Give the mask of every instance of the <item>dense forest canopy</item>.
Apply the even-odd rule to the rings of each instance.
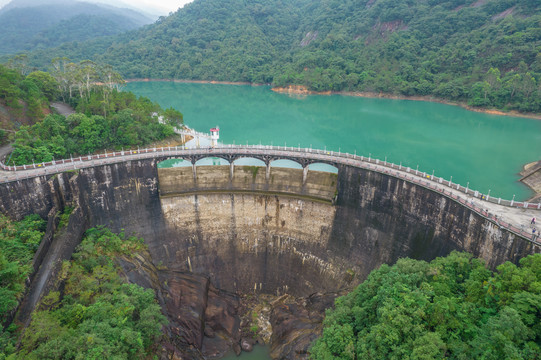
[[[541,254],[531,255],[520,260],[520,267],[508,262],[498,266],[496,273],[488,270],[482,262],[468,254],[454,252],[444,258],[437,258],[429,263],[410,259],[401,259],[394,266],[382,265],[380,269],[372,271],[368,278],[352,292],[336,300],[336,308],[327,312],[322,336],[312,348],[312,359],[464,359],[538,359],[541,352]]]
[[[49,74],[41,71],[34,71],[27,75],[22,75],[21,72],[7,67],[0,64],[0,106],[6,110],[0,113],[0,128],[10,130],[15,130],[18,124],[10,118],[17,120],[24,118],[30,118],[32,123],[44,117],[44,111],[48,110],[50,101],[55,100],[58,93],[56,80]],[[18,60],[25,58],[25,56],[21,56],[14,59],[11,63],[18,63]],[[0,137],[0,144],[4,139],[4,137]]]
[[[126,78],[165,78],[240,81],[256,83],[272,83],[277,86],[303,84],[314,90],[383,92],[411,96],[430,96],[459,101],[467,101],[470,105],[533,112],[541,112],[541,3],[535,0],[299,0],[196,0],[170,16],[161,18],[153,25],[108,39],[64,45],[50,52],[34,52],[30,58],[32,66],[46,67],[52,56],[67,56],[78,61],[87,58],[111,64]]]

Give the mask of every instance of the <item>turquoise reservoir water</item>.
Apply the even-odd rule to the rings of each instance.
[[[526,199],[533,193],[517,180],[523,164],[541,159],[541,120],[492,115],[468,111],[459,107],[435,103],[402,100],[374,99],[336,95],[328,96],[316,95],[297,97],[272,92],[268,86],[250,86],[161,82],[133,82],[128,84],[127,90],[148,97],[163,107],[173,107],[183,112],[185,123],[196,130],[208,132],[211,127],[220,126],[220,141],[226,143],[247,144],[266,144],[322,148],[384,159],[422,170],[452,180],[484,193],[491,189],[491,196],[510,199],[515,193],[517,201]]]

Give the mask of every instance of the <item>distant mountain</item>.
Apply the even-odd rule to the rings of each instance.
[[[0,9],[0,54],[7,54],[57,46],[64,42],[81,41],[117,34],[140,27],[153,21],[150,17],[130,9],[113,7],[108,5],[60,0],[14,0]]]
[[[161,16],[165,16],[169,14],[170,10],[162,6],[162,5],[158,0],[154,3],[148,3],[140,1],[135,1],[109,0],[85,0],[93,3],[106,4],[117,7],[122,8],[128,8],[142,13],[148,16],[153,19],[157,20]]]
[[[415,96],[427,96],[467,102],[471,105],[525,111],[541,112],[541,2],[537,0],[196,0],[171,15],[143,28],[107,39],[91,41],[77,47],[64,45],[52,51],[34,53],[29,58],[33,65],[42,66],[53,56],[66,56],[76,61],[87,58],[112,65],[127,78],[166,78],[241,81],[279,85],[300,84],[317,91],[360,91]]]

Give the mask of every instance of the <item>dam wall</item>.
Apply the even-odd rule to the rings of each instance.
[[[456,250],[468,251],[484,259],[492,268],[508,260],[514,262],[529,254],[541,252],[539,246],[508,231],[444,195],[396,177],[346,165],[339,165],[338,175],[290,169],[271,169],[269,176],[262,168],[235,166],[233,177],[229,166],[197,167],[194,175],[192,166],[182,170],[165,170],[163,179],[156,164],[170,157],[166,156],[92,167],[51,176],[43,176],[0,185],[0,212],[17,219],[34,212],[45,217],[54,206],[60,210],[67,205],[76,207],[82,228],[103,225],[145,239],[153,262],[158,268],[176,271],[191,271],[209,276],[214,286],[227,291],[278,293],[302,295],[352,286],[363,280],[371,270],[384,263],[392,263],[402,257],[429,260]]]

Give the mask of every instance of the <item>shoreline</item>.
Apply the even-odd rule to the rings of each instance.
[[[136,82],[167,82],[186,83],[209,84],[213,84],[236,85],[246,85],[257,86],[268,85],[266,84],[261,84],[245,82],[220,81],[214,80],[192,80],[170,79],[162,79],[145,78],[141,79],[125,79],[125,83]]]
[[[506,112],[501,110],[493,109],[472,107],[464,103],[427,96],[410,96],[371,92],[331,91],[326,91],[320,92],[309,90],[303,85],[290,85],[286,87],[272,87],[271,91],[278,93],[283,93],[293,95],[338,95],[369,98],[379,98],[397,100],[404,100],[432,102],[461,107],[469,111],[494,115],[508,116],[541,120],[541,114],[525,113],[521,113],[514,110]],[[209,84],[239,85],[262,86],[271,84],[264,84],[244,82],[223,81],[211,80],[192,80],[170,79],[163,79],[143,78],[141,79],[126,79],[125,83],[136,82],[169,82],[186,83]]]
[[[279,93],[283,93],[295,95],[339,95],[370,98],[379,98],[397,100],[422,101],[439,103],[447,105],[458,106],[469,111],[488,114],[517,117],[541,120],[541,114],[525,113],[520,113],[514,110],[507,112],[495,109],[481,108],[472,107],[464,103],[441,99],[430,96],[410,96],[390,94],[386,93],[366,92],[328,91],[320,92],[308,90],[304,85],[290,85],[287,87],[277,87],[270,89],[273,91]]]

